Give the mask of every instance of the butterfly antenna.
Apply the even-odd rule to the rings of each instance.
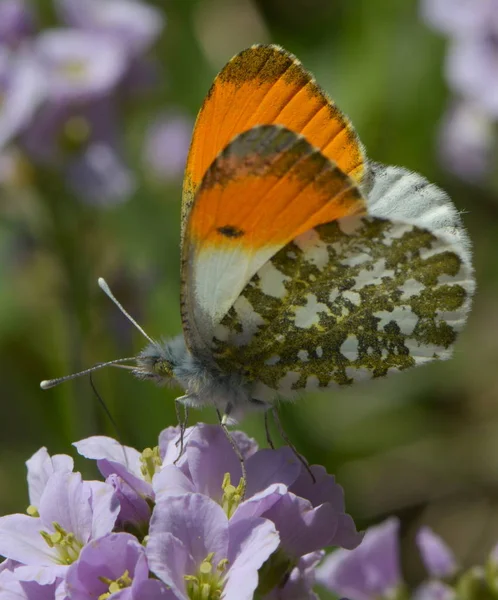
[[[103,368],[108,366],[119,365],[119,363],[132,361],[137,359],[134,357],[129,357],[127,358],[122,358],[111,361],[100,363],[82,371],[68,375],[59,378],[48,380],[44,380],[40,382],[40,386],[43,390],[47,390],[67,381],[89,374],[95,371]]]
[[[91,386],[93,391],[97,398],[105,413],[109,419],[114,429],[116,434],[116,438],[120,444],[123,452],[123,457],[126,468],[129,470],[129,464],[128,457],[122,442],[122,437],[116,422],[113,417],[107,405],[101,396],[97,389],[93,380],[91,372],[89,376]],[[114,365],[117,366],[123,366],[121,365]]]
[[[297,449],[287,436],[280,420],[277,408],[275,407],[271,409],[273,415],[274,421],[278,429],[281,436],[285,442],[291,449],[294,454],[297,458],[302,464],[305,468],[309,474],[314,484],[316,483],[316,478],[309,464],[303,456],[299,453]]]
[[[119,309],[122,313],[142,334],[152,344],[157,344],[147,334],[143,329],[124,308],[121,304],[115,297],[112,293],[106,281],[101,277],[98,280],[98,285],[104,292],[114,303]]]
[[[107,405],[98,391],[95,385],[91,372],[89,376],[91,386],[94,393],[99,403],[104,411],[106,415],[109,419],[116,434],[118,441],[121,441],[121,437],[118,426],[111,413]]]

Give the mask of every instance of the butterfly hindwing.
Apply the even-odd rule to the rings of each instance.
[[[471,244],[459,213],[447,194],[441,189],[419,174],[397,166],[387,166],[379,163],[369,162],[369,170],[370,188],[367,195],[368,203],[368,213],[382,218],[395,218],[412,222],[437,234],[441,233],[452,241],[462,257],[470,266],[471,262]]]
[[[312,75],[304,69],[296,57],[276,45],[257,45],[244,50],[233,58],[216,77],[199,113],[194,130],[185,172],[182,206],[182,237],[185,230],[188,215],[197,189],[205,173],[215,158],[235,136],[257,125],[278,124],[304,136],[311,145],[321,150],[322,154],[336,163],[340,169],[358,182],[362,181],[365,171],[365,158],[360,141],[348,119],[317,85]]]
[[[256,383],[254,397],[263,401],[273,401],[276,395],[291,397],[297,392],[350,384],[357,380],[379,377],[435,359],[448,359],[457,335],[465,321],[473,288],[471,270],[462,257],[461,249],[443,235],[436,235],[413,224],[370,217],[348,217],[316,227],[300,235],[276,254],[256,273],[215,330],[213,351],[216,362],[224,370],[242,370],[248,378]]]
[[[182,319],[187,345],[198,353],[205,349],[209,350],[214,328],[221,320],[253,275],[276,253],[298,235],[314,227],[346,216],[364,212],[364,199],[355,183],[302,137],[280,126],[271,125],[254,128],[240,135],[227,146],[207,171],[198,190],[188,219],[182,253]]]

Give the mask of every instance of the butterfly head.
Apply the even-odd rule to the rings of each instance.
[[[167,346],[156,343],[151,343],[139,354],[136,360],[137,364],[134,374],[137,378],[144,380],[151,380],[158,384],[162,385],[170,383],[174,377],[173,368],[174,370],[174,364]]]

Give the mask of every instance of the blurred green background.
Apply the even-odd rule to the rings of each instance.
[[[179,255],[181,176],[161,179],[146,166],[144,144],[147,130],[159,110],[181,111],[193,119],[214,76],[232,55],[255,42],[276,42],[297,55],[352,120],[372,159],[416,170],[447,190],[463,215],[474,245],[478,289],[467,329],[460,339],[453,359],[394,377],[322,395],[307,395],[294,405],[282,406],[282,420],[289,436],[310,462],[324,464],[345,488],[347,508],[362,528],[393,513],[401,516],[406,547],[420,523],[432,525],[453,547],[464,565],[482,560],[498,537],[498,314],[496,308],[498,277],[498,191],[491,182],[471,185],[442,170],[436,157],[437,129],[451,96],[442,73],[446,41],[421,20],[417,0],[291,0],[156,0],[167,21],[151,53],[160,65],[156,83],[150,90],[120,104],[124,155],[139,184],[128,201],[109,207],[92,206],[73,197],[57,175],[24,162],[16,175],[0,187],[0,371],[2,414],[0,422],[0,513],[23,512],[28,503],[24,461],[42,445],[52,453],[74,453],[70,443],[93,434],[117,435],[84,377],[46,392],[39,389],[40,380],[70,373],[100,361],[137,354],[145,342],[97,287],[97,277],[104,276],[118,298],[153,338],[179,333]],[[117,423],[122,442],[140,449],[155,445],[159,430],[176,423],[173,402],[180,390],[159,389],[114,368],[95,374],[95,383]],[[39,28],[54,26],[57,21],[51,3],[38,0],[34,5]],[[245,419],[240,428],[264,443],[262,416]],[[422,573],[413,551],[408,551],[404,564],[412,581]],[[213,413],[192,411],[191,419],[214,422]],[[77,457],[76,466],[89,476],[92,467]]]

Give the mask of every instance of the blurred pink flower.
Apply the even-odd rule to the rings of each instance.
[[[43,75],[40,71],[32,53],[26,51],[14,53],[0,46],[0,149],[22,132],[29,124],[36,110],[46,96],[46,86]]]
[[[34,51],[47,80],[48,86],[49,100],[56,102],[84,102],[107,95],[114,90],[124,75],[127,65],[127,57],[121,45],[116,43],[110,38],[97,33],[68,29],[55,29],[44,31],[34,42]]]
[[[448,81],[452,88],[464,98],[470,101],[494,118],[498,118],[498,17],[494,21],[489,22],[488,30],[482,30],[475,34],[464,36],[454,39],[449,48],[446,67]]]
[[[497,0],[422,0],[421,7],[422,15],[428,24],[448,35],[464,35],[477,31],[486,26],[490,18],[496,18],[496,13],[498,9],[498,4]]]
[[[397,518],[392,517],[380,524],[368,529],[361,544],[353,550],[340,549],[327,556],[322,564],[317,568],[317,581],[329,590],[338,595],[344,595],[353,600],[372,600],[379,597],[390,597],[402,583],[398,540],[399,522]]]
[[[164,113],[157,116],[148,128],[145,145],[145,159],[149,168],[157,179],[164,180],[177,178],[182,176],[189,148],[193,125],[193,120],[182,113]]]
[[[165,19],[163,15],[157,8],[138,0],[55,0],[56,7],[63,20],[70,26],[105,34],[122,43],[124,48],[132,55],[142,54],[147,51],[156,40],[164,26]]]
[[[441,538],[432,531],[429,527],[426,526],[419,529],[416,538],[416,542],[418,547],[424,564],[430,576],[437,578],[449,578],[455,575],[459,569],[454,555],[452,551]]]
[[[450,171],[462,179],[472,182],[477,182],[483,179],[488,173],[491,167],[491,152],[493,148],[493,124],[490,118],[481,110],[470,103],[459,101],[449,108],[441,124],[439,140],[439,152],[442,164]]]
[[[450,108],[443,122],[440,137],[440,150],[442,162],[451,171],[463,179],[474,182],[481,180],[488,174],[493,149],[491,123],[498,118],[498,0],[421,0],[422,15],[429,24],[449,36],[450,40],[445,67],[446,77],[450,87],[458,97],[454,107]]]
[[[0,44],[4,44],[11,47],[15,47],[27,37],[33,33],[34,26],[33,17],[26,1],[24,0],[2,0],[0,3]]]

